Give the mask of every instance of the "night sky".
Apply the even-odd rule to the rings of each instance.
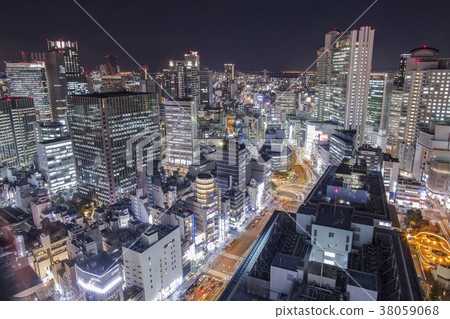
[[[199,51],[202,66],[223,71],[223,63],[233,62],[241,71],[272,70],[304,70],[316,59],[316,50],[323,42],[325,33],[334,28],[345,30],[373,1],[363,0],[259,0],[255,1],[241,0],[195,0],[128,0],[124,1],[112,0],[79,0],[81,4],[142,64],[149,65],[150,71],[156,71],[168,66],[168,59],[183,59],[185,53],[191,50]],[[46,39],[78,40],[81,63],[88,71],[103,63],[106,53],[118,54],[121,70],[138,70],[132,61],[71,0],[35,1],[10,1],[3,5],[2,28],[0,35],[0,60],[21,61],[20,51],[42,51],[46,49]],[[426,45],[440,49],[440,57],[450,57],[450,43],[448,33],[450,29],[450,1],[440,0],[415,1],[411,0],[379,0],[375,5],[352,29],[368,24],[376,29],[373,69],[378,71],[395,70],[398,65],[399,55],[419,46]]]

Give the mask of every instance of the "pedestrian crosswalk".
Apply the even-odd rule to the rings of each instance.
[[[221,280],[225,278],[227,275],[225,274],[212,269],[209,269],[207,273],[209,275],[211,275]]]
[[[238,260],[242,257],[232,254],[228,253],[224,253],[223,256],[226,257],[231,258],[237,260]]]

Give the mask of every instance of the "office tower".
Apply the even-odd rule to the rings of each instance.
[[[400,143],[399,152],[400,168],[405,171],[412,172],[414,159],[415,148],[420,128],[427,127],[432,121],[443,121],[449,119],[450,115],[449,89],[450,81],[450,71],[447,67],[448,59],[438,59],[438,49],[423,47],[412,50],[406,66],[403,101],[407,106],[407,114],[405,123],[404,142]]]
[[[114,75],[119,73],[120,72],[119,65],[118,67],[117,55],[107,55],[105,56],[106,62],[106,74],[110,75]]]
[[[158,132],[158,98],[156,94],[118,92],[116,93],[94,94],[69,97],[69,123],[70,133],[73,143],[73,150],[79,191],[83,196],[95,199],[103,203],[115,204],[119,198],[125,197],[135,190],[137,174],[145,170],[146,164],[159,157],[158,139],[153,134]]]
[[[394,80],[394,84],[397,89],[399,89],[403,88],[404,84],[405,71],[406,67],[407,60],[411,57],[411,54],[406,54],[404,53],[400,55],[400,63],[399,68],[395,76]]]
[[[231,139],[224,142],[225,144],[214,153],[212,158],[216,161],[216,165],[217,175],[216,174],[217,185],[220,189],[222,194],[225,194],[227,190],[231,189],[235,182],[239,191],[244,192],[246,185],[246,173],[247,159],[249,159],[249,153],[244,144],[235,139]]]
[[[89,93],[93,93],[100,92],[102,85],[102,75],[100,71],[95,71],[95,70],[88,74],[87,75],[87,80]]]
[[[100,93],[116,92],[125,91],[125,80],[123,76],[117,74],[115,75],[102,75],[101,78],[101,86],[99,90]]]
[[[144,290],[144,300],[149,301],[164,300],[182,283],[183,277],[180,229],[178,226],[166,225],[154,225],[141,236],[139,240],[123,247],[123,261],[126,287],[136,286]]]
[[[355,148],[356,141],[355,140],[356,130],[335,130],[329,138],[329,165],[338,165],[343,161],[341,160],[352,158]]]
[[[165,85],[167,90],[172,98],[177,98],[181,99],[186,98],[198,101],[200,92],[200,79],[199,75],[200,69],[200,57],[196,51],[191,51],[185,55],[184,61],[175,61],[169,60],[169,69],[167,73],[169,79]],[[171,98],[168,95],[167,98]]]
[[[390,103],[388,120],[387,135],[386,151],[393,155],[394,157],[397,156],[399,143],[403,142],[407,111],[407,104],[403,102],[403,89],[399,90],[392,90],[391,97],[391,103]]]
[[[33,125],[36,120],[36,114],[33,99],[24,97],[19,97],[15,98],[0,99],[0,117],[2,134],[0,138],[1,144],[0,148],[1,152],[0,157],[0,161],[1,165],[14,166],[20,165],[25,166],[32,164],[32,159],[36,152],[36,140]]]
[[[37,143],[38,165],[40,170],[44,176],[49,185],[49,192],[51,195],[63,190],[73,188],[76,184],[76,177],[73,154],[72,147],[72,143],[70,137],[62,137],[51,140],[42,141]]]
[[[277,107],[282,112],[289,115],[295,115],[298,107],[298,100],[299,94],[293,91],[277,91],[276,94],[276,105],[271,106],[273,107]]]
[[[339,31],[334,30],[327,33],[325,37],[325,46],[320,48],[318,52],[320,57],[317,63],[318,79],[318,97],[315,106],[318,120],[332,120],[337,122],[346,129],[355,129],[357,132],[355,139],[358,146],[364,144],[364,137],[368,99],[370,74],[372,61],[372,56],[374,36],[375,31],[367,26],[356,30],[351,31],[341,36]],[[322,52],[327,52],[322,56]]]
[[[163,106],[165,114],[166,142],[167,143],[166,156],[164,163],[165,168],[171,172],[176,171],[183,173],[187,173],[189,166],[195,163],[199,160],[200,154],[197,137],[197,103],[193,101],[180,101],[182,100],[172,101],[166,100]]]
[[[334,41],[340,35],[341,31],[333,30],[326,33],[324,45],[317,50],[317,65],[316,63],[317,73],[316,90],[314,100],[314,117],[319,121],[326,121],[330,119],[331,97],[331,91],[332,59],[333,54],[331,48]],[[337,69],[337,66],[334,66],[333,70]]]
[[[64,66],[66,75],[67,83],[67,90],[69,95],[73,95],[88,94],[88,89],[87,80],[85,74],[82,73],[80,65],[78,47],[78,41],[66,41],[61,39],[56,41],[48,40],[47,41],[48,52],[53,52],[62,54],[64,58]]]
[[[60,40],[55,41],[47,40],[48,52],[53,52],[62,54],[64,58],[64,64],[67,81],[79,81],[81,78],[81,72],[79,60],[78,45],[77,40],[76,42]]]
[[[186,74],[184,63],[183,61],[175,61],[169,60],[168,80],[166,90],[170,92],[170,96],[166,96],[166,98],[171,98],[169,97],[181,99],[186,97],[186,85],[185,72]]]
[[[213,105],[213,74],[211,70],[203,70],[199,71],[199,104],[202,105],[209,107]]]
[[[33,98],[35,107],[36,108],[37,118],[41,120],[47,120],[51,118],[51,113],[49,101],[48,83],[47,78],[46,67],[44,62],[23,63],[12,63],[6,62],[6,73],[8,81],[8,90],[10,96],[29,97]]]
[[[29,53],[23,52],[22,57],[24,62],[29,62],[42,61],[45,63],[47,74],[47,84],[50,102],[51,114],[52,121],[65,121],[65,116],[67,109],[67,95],[68,95],[64,56],[63,54],[55,52],[33,52]]]
[[[200,83],[199,79],[200,63],[200,57],[197,52],[193,51],[188,52],[190,53],[185,54],[185,58],[186,80],[186,97],[196,101],[198,104],[199,98],[199,92],[200,86],[199,88]]]
[[[227,82],[231,82],[235,80],[235,64],[229,63],[228,64],[224,64],[224,71],[227,81]]]
[[[38,121],[34,123],[34,128],[37,142],[42,142],[52,140],[69,136],[68,127],[60,122],[46,122]]]
[[[389,109],[391,100],[394,77],[393,73],[388,72],[384,73],[370,73],[368,104],[366,122],[366,142],[374,146],[378,146],[385,150],[386,146],[386,139],[389,114]]]
[[[195,179],[194,197],[187,198],[186,203],[193,212],[194,214],[196,237],[201,233],[203,234],[203,242],[209,250],[214,248],[219,238],[219,229],[221,232],[220,237],[224,239],[225,220],[222,219],[221,208],[221,201],[220,189],[217,188],[215,180],[213,176],[209,174],[199,174]],[[197,245],[201,243],[196,242]]]

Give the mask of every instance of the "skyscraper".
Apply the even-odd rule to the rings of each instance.
[[[32,163],[32,159],[36,152],[36,140],[33,125],[36,120],[36,116],[34,104],[32,98],[24,97],[19,97],[15,98],[0,99],[0,121],[1,125],[0,144],[0,165],[15,166],[20,165],[24,166]]]
[[[442,121],[450,118],[450,104],[449,97],[450,71],[447,67],[448,59],[438,59],[438,49],[426,47],[421,47],[411,51],[411,56],[407,62],[405,74],[405,79],[403,95],[403,102],[408,106],[407,111],[404,142],[400,144],[399,151],[400,169],[412,173],[415,149],[420,127],[426,128],[432,121]]]
[[[24,62],[32,62],[41,61],[45,62],[47,74],[47,83],[50,101],[51,115],[53,121],[64,121],[67,108],[67,94],[68,96],[67,81],[65,67],[64,55],[56,52],[30,52],[32,53],[23,52],[22,57]]]
[[[114,75],[118,74],[120,70],[118,65],[117,56],[115,55],[107,55],[105,56],[106,60],[106,74],[110,75]]]
[[[199,72],[199,104],[207,106],[207,107],[212,106],[213,102],[213,75],[211,70],[202,70],[200,71]]]
[[[366,131],[366,142],[374,146],[378,146],[385,150],[386,146],[387,124],[388,126],[389,109],[391,100],[394,77],[393,72],[387,72],[383,73],[372,73],[370,74],[368,102],[366,124],[367,122]]]
[[[185,55],[184,61],[175,61],[169,60],[169,68],[167,76],[170,78],[166,82],[166,89],[170,94],[172,98],[179,98],[181,99],[186,98],[198,101],[200,92],[200,79],[199,75],[200,71],[200,57],[197,51],[191,51]]]
[[[357,132],[356,141],[358,146],[364,144],[366,116],[368,102],[369,84],[372,61],[373,44],[375,31],[368,26],[355,30],[351,31],[341,36],[339,31],[334,30],[327,33],[325,39],[325,46],[320,48],[318,52],[320,57],[317,63],[318,79],[319,83],[315,111],[319,120],[326,120],[330,119],[336,121],[346,129],[355,129]],[[326,52],[323,56],[321,52]]]
[[[187,173],[189,165],[191,165],[200,158],[200,152],[197,137],[197,103],[189,100],[182,100],[172,101],[166,100],[163,106],[165,114],[166,142],[167,142],[166,157],[163,163],[166,169],[173,171],[178,171],[183,173]]]
[[[12,63],[6,62],[6,72],[8,80],[8,89],[10,96],[29,97],[33,98],[38,120],[47,120],[51,118],[51,112],[49,102],[49,97],[47,76],[45,62],[23,63]]]
[[[80,193],[87,197],[96,199],[100,202],[114,204],[119,198],[127,196],[135,190],[137,173],[145,169],[147,163],[159,156],[159,149],[156,144],[158,137],[152,134],[158,132],[158,98],[156,94],[119,92],[115,93],[95,94],[69,97],[69,125],[73,144],[73,148],[77,178]]]
[[[404,53],[400,55],[400,61],[399,68],[395,76],[394,83],[394,84],[396,87],[397,88],[403,88],[404,83],[404,79],[407,61],[411,56],[411,54],[406,54]]]
[[[231,189],[235,182],[239,191],[244,192],[246,185],[246,170],[248,155],[249,157],[248,151],[243,143],[239,143],[236,139],[229,139],[226,144],[215,152],[213,157],[216,162],[217,172],[217,185],[221,190],[222,194],[225,194],[227,190]]]
[[[197,51],[191,51],[185,55],[186,79],[186,97],[199,102],[199,96],[200,82],[199,78],[200,66],[200,57]]]
[[[59,53],[63,55],[64,59],[64,66],[66,74],[68,94],[71,95],[75,95],[84,94],[88,93],[88,89],[86,76],[81,71],[78,49],[78,41],[66,41],[61,39],[56,41],[47,40],[48,53],[49,52]]]

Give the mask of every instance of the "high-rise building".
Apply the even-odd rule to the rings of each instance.
[[[186,97],[196,101],[197,103],[199,102],[200,86],[200,80],[199,76],[200,68],[200,57],[197,51],[191,51],[185,55],[186,80]]]
[[[64,64],[67,81],[79,81],[82,75],[79,60],[78,45],[77,41],[66,41],[61,39],[56,41],[47,40],[48,52],[61,53],[64,58]]]
[[[207,107],[212,106],[213,102],[213,74],[211,70],[202,70],[200,71],[199,72],[199,104],[207,106]]]
[[[55,194],[60,191],[73,188],[76,184],[76,177],[72,147],[72,143],[70,137],[64,137],[51,140],[42,141],[37,143],[37,148],[39,169],[45,177],[46,180],[49,184],[49,194]]]
[[[48,52],[59,53],[63,55],[64,59],[64,66],[66,75],[67,83],[67,90],[69,95],[76,95],[87,94],[88,92],[87,78],[81,71],[78,48],[78,41],[66,41],[61,39],[56,41],[48,40],[47,41]]]
[[[164,161],[165,168],[170,171],[178,171],[183,173],[187,173],[188,167],[198,161],[200,157],[200,152],[197,137],[197,103],[189,100],[178,100],[174,101],[166,100],[163,106],[165,114],[166,142],[167,143],[166,152],[166,157]]]
[[[231,82],[235,80],[235,64],[229,63],[228,64],[224,64],[224,71],[226,78],[228,82]]]
[[[237,185],[237,189],[242,192],[245,192],[246,184],[246,174],[247,160],[249,155],[248,151],[243,143],[239,143],[236,139],[229,139],[223,147],[217,149],[213,157],[216,162],[217,176],[216,175],[217,185],[221,190],[222,194],[225,194],[227,190],[231,189],[235,182]]]
[[[23,63],[12,63],[6,62],[6,73],[8,80],[8,90],[10,96],[29,97],[33,98],[35,107],[36,108],[37,118],[41,120],[47,120],[51,118],[51,113],[49,101],[48,83],[47,78],[46,67],[44,62]]]
[[[159,156],[158,138],[153,135],[158,132],[158,96],[154,94],[119,92],[115,93],[95,94],[69,97],[69,121],[70,133],[73,143],[73,150],[78,184],[80,193],[87,197],[96,199],[101,202],[113,204],[120,198],[128,195],[135,190],[137,174],[141,171],[145,171],[146,165]]]
[[[387,129],[389,116],[389,110],[392,93],[394,74],[390,72],[384,73],[370,73],[368,105],[366,123],[366,142],[374,146],[378,146],[385,150],[386,144]]]
[[[65,116],[67,109],[67,100],[68,90],[65,66],[64,54],[53,52],[33,52],[29,53],[23,52],[22,57],[24,62],[32,62],[41,61],[45,62],[47,74],[47,84],[49,95],[52,121],[65,121]]]
[[[36,136],[36,141],[39,142],[49,141],[52,140],[69,136],[68,130],[68,126],[60,122],[46,122],[38,121],[34,123],[34,128]]]
[[[106,74],[110,75],[114,75],[119,73],[120,71],[120,69],[118,65],[117,56],[115,55],[107,55],[105,56],[106,60]]]
[[[397,89],[403,88],[404,82],[405,73],[407,61],[411,56],[411,54],[406,54],[404,53],[400,55],[400,63],[399,68],[395,76],[394,80],[394,84]]]
[[[197,51],[191,51],[185,55],[184,61],[175,61],[169,60],[169,69],[167,75],[169,79],[166,83],[166,90],[170,93],[170,97],[182,99],[186,98],[198,101],[199,103],[200,93],[200,57]]]
[[[25,166],[31,164],[33,156],[36,154],[36,140],[33,126],[36,121],[36,114],[33,99],[25,97],[19,97],[15,98],[0,99],[0,120],[1,124],[0,149],[0,161],[1,165],[15,166],[20,165]]]
[[[123,248],[123,259],[125,279],[127,287],[136,286],[144,290],[144,300],[149,301],[164,300],[182,283],[183,277],[180,227],[169,225],[155,225],[145,232],[138,241],[134,241],[128,246]]]
[[[438,59],[438,49],[426,47],[411,50],[411,56],[407,61],[403,97],[403,101],[407,106],[407,112],[405,124],[404,141],[400,144],[398,154],[400,162],[400,169],[408,172],[412,172],[413,168],[415,150],[420,128],[427,127],[432,121],[443,121],[450,118],[450,103],[449,99],[450,71],[447,67],[448,59]]]
[[[337,122],[346,129],[355,129],[357,132],[355,139],[358,146],[364,144],[367,106],[368,106],[369,83],[371,70],[374,35],[375,31],[368,26],[355,30],[351,31],[341,36],[339,31],[334,30],[326,34],[325,41],[325,47],[321,47],[318,52],[319,58],[317,64],[318,75],[317,98],[315,106],[315,113],[318,120],[333,120]],[[327,53],[322,55],[323,51]]]
[[[338,165],[343,161],[341,160],[352,158],[355,150],[355,140],[356,130],[335,130],[329,138],[329,165]]]

